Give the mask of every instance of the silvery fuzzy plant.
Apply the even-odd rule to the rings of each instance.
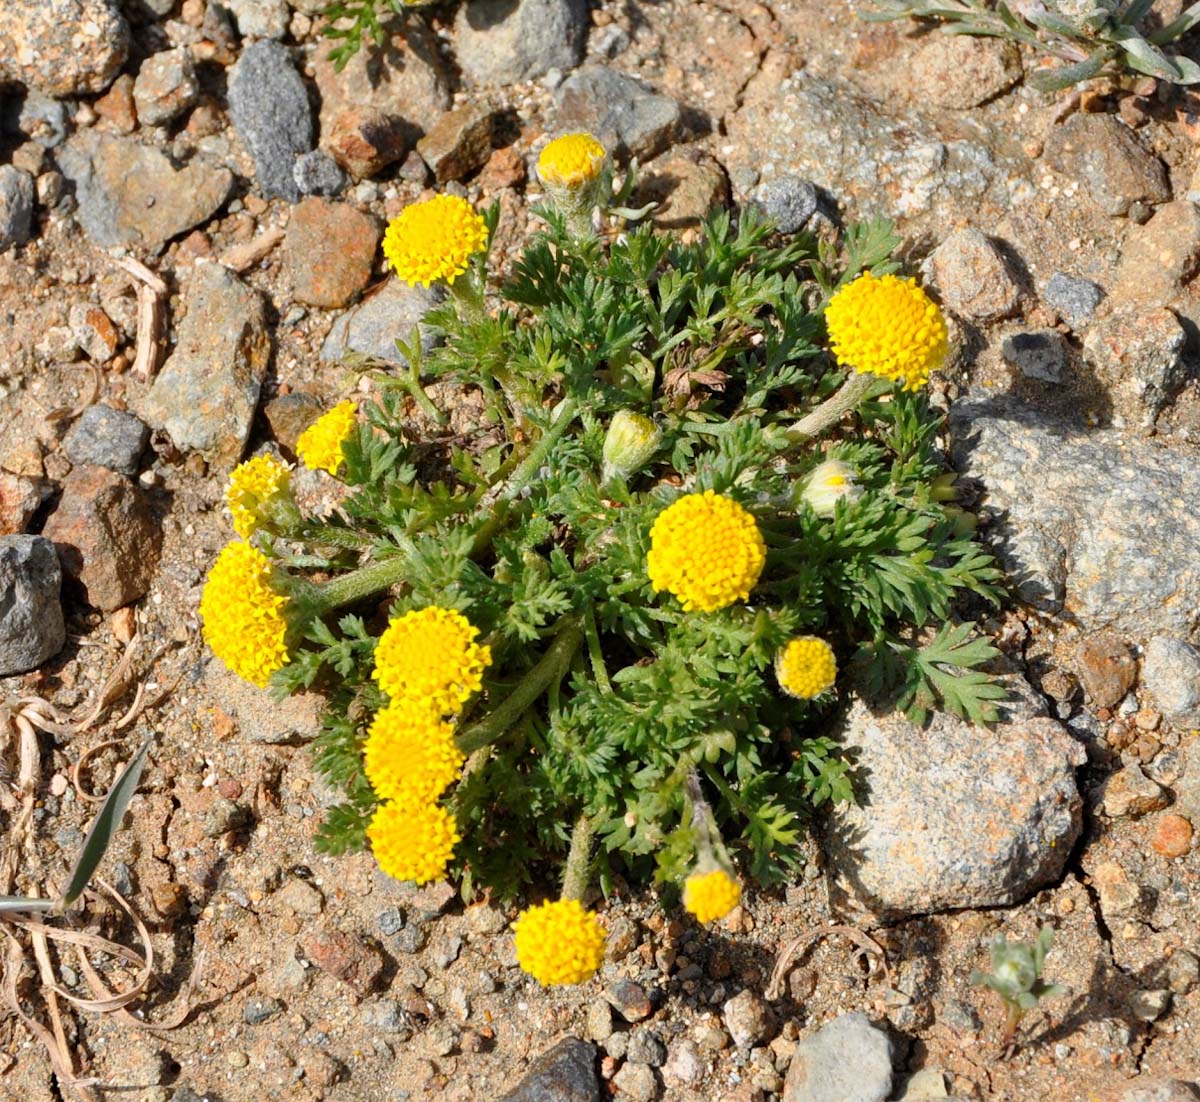
[[[1053,929],[1046,924],[1033,943],[1016,942],[1010,943],[1002,933],[989,946],[992,969],[990,973],[973,972],[969,981],[975,985],[988,987],[1000,995],[1006,1010],[1005,1028],[1002,1041],[1011,1050],[1018,1026],[1027,1012],[1036,1008],[1042,999],[1067,994],[1067,989],[1059,985],[1045,983],[1042,978],[1044,963],[1053,941]]]
[[[1006,38],[1028,45],[1042,57],[1055,59],[1061,64],[1040,66],[1029,76],[1033,85],[1043,91],[1057,91],[1097,76],[1116,76],[1130,71],[1178,84],[1200,83],[1200,65],[1187,56],[1166,54],[1160,47],[1176,42],[1200,22],[1200,2],[1187,7],[1176,19],[1148,35],[1138,30],[1138,25],[1154,8],[1153,0],[994,0],[872,0],[878,10],[863,15],[869,22],[921,17],[941,21],[944,33]]]

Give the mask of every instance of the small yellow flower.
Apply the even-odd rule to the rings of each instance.
[[[445,878],[455,845],[461,840],[454,818],[446,808],[434,803],[393,803],[381,804],[373,815],[366,833],[376,860],[387,875],[402,881],[412,881],[418,884]]]
[[[844,499],[848,502],[858,501],[864,490],[854,481],[854,469],[840,460],[832,459],[821,463],[812,471],[805,482],[802,498],[821,518],[834,515],[837,501]]]
[[[867,271],[838,291],[826,306],[825,317],[831,348],[840,365],[880,376],[901,384],[904,390],[916,390],[927,383],[930,373],[941,368],[948,351],[948,331],[940,309],[911,278],[903,279],[891,274],[878,277]]]
[[[467,699],[482,687],[482,673],[491,663],[490,647],[475,643],[479,631],[459,612],[434,606],[407,613],[391,621],[376,645],[374,678],[391,699],[406,698],[423,703],[441,714],[457,714]]]
[[[315,470],[324,470],[335,476],[343,460],[343,445],[355,428],[358,405],[351,399],[338,404],[320,417],[299,436],[296,447],[297,454],[308,469]]]
[[[377,713],[369,731],[364,748],[364,765],[366,777],[380,799],[411,803],[433,803],[459,777],[464,757],[455,744],[453,729],[423,701],[398,698]]]
[[[595,915],[586,910],[578,900],[550,901],[528,908],[517,919],[514,930],[515,947],[520,967],[544,986],[582,983],[594,976],[603,961],[605,944],[605,934]]]
[[[647,557],[647,570],[654,591],[667,590],[679,599],[685,611],[715,611],[748,598],[765,565],[766,547],[754,517],[731,498],[708,491],[681,497],[657,516],[651,530],[651,547]]]
[[[450,195],[438,195],[428,200],[410,205],[388,224],[383,241],[385,257],[399,278],[410,285],[428,286],[438,280],[451,284],[466,271],[471,257],[486,247],[488,235],[485,221],[465,199]]]
[[[200,602],[203,637],[217,657],[235,674],[260,687],[266,685],[272,673],[286,665],[289,658],[286,642],[287,623],[282,613],[288,601],[271,587],[271,562],[257,549],[245,542],[235,541],[227,545],[218,556],[208,576]]]
[[[240,464],[231,473],[225,496],[226,503],[230,511],[234,530],[244,539],[249,539],[260,524],[260,508],[269,504],[272,499],[287,492],[290,475],[290,467],[270,454],[263,454]]]
[[[740,884],[719,867],[707,873],[692,873],[685,882],[683,897],[685,909],[696,917],[702,924],[723,918],[740,902]]]
[[[595,180],[603,170],[607,159],[607,151],[591,134],[584,132],[564,134],[550,142],[541,152],[537,165],[538,174],[543,183],[551,187],[578,188]]]
[[[809,700],[820,696],[834,685],[837,673],[836,659],[832,649],[827,642],[815,636],[802,636],[791,639],[777,655],[775,665],[777,679],[783,691],[794,698]]]

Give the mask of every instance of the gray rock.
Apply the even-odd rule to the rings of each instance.
[[[694,1086],[700,1082],[705,1074],[706,1064],[695,1042],[688,1038],[681,1038],[670,1044],[666,1061],[662,1069],[664,1079],[669,1083],[676,1083],[683,1086]]]
[[[552,69],[571,70],[580,63],[589,24],[587,0],[469,0],[460,10],[455,23],[456,57],[466,78],[477,85],[503,85],[536,79]]]
[[[615,156],[646,161],[668,148],[677,137],[682,121],[681,107],[674,99],[657,93],[634,77],[607,67],[589,65],[574,74],[560,85],[555,94],[557,128],[561,131],[588,130]]]
[[[599,1102],[601,1096],[600,1085],[596,1070],[596,1049],[593,1045],[574,1037],[568,1037],[540,1056],[518,1084],[501,1098],[499,1102]]]
[[[1200,983],[1200,959],[1195,954],[1184,949],[1176,949],[1169,957],[1167,963],[1167,981],[1172,992],[1178,995],[1186,995]]]
[[[65,625],[60,601],[61,569],[53,543],[43,537],[20,534],[0,537],[0,676],[8,676],[35,668],[59,652],[65,643]]]
[[[611,1006],[603,1000],[594,1000],[589,1003],[586,1021],[586,1027],[587,1035],[591,1040],[601,1044],[605,1043],[613,1034],[614,1027]]]
[[[1156,306],[1145,307],[1123,303],[1115,309],[1097,318],[1089,328],[1083,343],[1084,351],[1101,381],[1107,385],[1116,408],[1137,425],[1150,425],[1193,375],[1194,363],[1187,354],[1188,334],[1172,309]]]
[[[742,105],[727,121],[729,146],[734,150],[724,161],[731,178],[744,188],[746,179],[793,175],[807,180],[845,200],[857,215],[961,217],[962,211],[989,201],[1002,208],[1008,204],[1007,173],[986,143],[955,136],[943,137],[933,123],[913,110],[896,119],[885,105],[869,98],[848,82],[799,68],[789,75],[786,69],[765,64],[747,87]]]
[[[1043,611],[1064,611],[1086,631],[1108,627],[1130,638],[1143,638],[1156,633],[1188,636],[1200,615],[1200,517],[1185,504],[1200,499],[1200,472],[1191,458],[1145,442],[1131,441],[1110,430],[1080,432],[1047,419],[1037,410],[1011,399],[972,394],[950,408],[954,466],[982,482],[987,493],[982,512],[996,518],[985,532],[1024,600]]]
[[[409,1018],[400,1002],[394,999],[384,999],[377,1002],[370,1002],[364,1005],[360,1013],[363,1024],[370,1029],[385,1033],[396,1034],[409,1032]]]
[[[853,896],[862,907],[887,918],[960,908],[1006,905],[1022,899],[1060,874],[1081,827],[1082,802],[1075,786],[1074,767],[1085,762],[1085,753],[1056,721],[1035,713],[1029,686],[1013,681],[1004,721],[993,731],[979,729],[946,713],[934,716],[927,728],[917,728],[897,713],[875,714],[859,699],[842,720],[839,738],[864,777],[861,803],[840,806],[830,818],[826,838],[832,886],[837,896]]]
[[[287,35],[291,14],[286,0],[221,0],[221,4],[232,17],[236,24],[238,33],[244,37],[279,39]]]
[[[69,129],[68,112],[65,104],[34,89],[30,89],[16,111],[13,128],[46,149],[56,148],[65,140]]]
[[[633,1102],[651,1102],[658,1097],[658,1081],[651,1067],[630,1061],[621,1066],[613,1078],[613,1082],[622,1096],[627,1097]]]
[[[119,72],[129,53],[130,31],[116,0],[8,0],[0,6],[0,85],[16,82],[29,86],[56,98],[103,93]]]
[[[298,157],[293,167],[293,176],[296,186],[303,195],[337,196],[346,185],[347,177],[334,159],[323,150],[314,150]]]
[[[740,1048],[749,1048],[762,1043],[769,1039],[775,1027],[775,1018],[768,1004],[756,993],[747,989],[727,1001],[723,1007],[724,1024],[735,1044]]]
[[[275,41],[263,38],[246,48],[233,69],[229,84],[229,107],[235,128],[254,159],[259,190],[264,197],[281,197],[292,202],[298,201],[300,194],[293,175],[296,158],[313,149],[313,117],[306,89],[287,49]]]
[[[179,168],[163,152],[132,140],[87,130],[72,136],[57,156],[63,175],[73,183],[79,205],[78,219],[93,242],[103,247],[138,246],[155,252],[173,238],[207,220],[225,203],[233,187],[233,173],[198,156]]]
[[[809,180],[784,174],[756,187],[751,198],[774,223],[779,232],[787,234],[795,233],[802,229],[818,208],[818,196],[816,188]]]
[[[1049,306],[1074,330],[1079,330],[1090,322],[1105,295],[1103,289],[1092,281],[1072,276],[1060,271],[1054,273],[1045,285],[1042,296],[1045,303]]]
[[[945,305],[959,315],[978,321],[993,321],[1011,314],[1018,308],[1021,291],[1004,255],[993,240],[974,228],[956,230],[940,244],[923,264],[922,269],[939,292]]]
[[[404,927],[405,919],[403,911],[397,907],[388,907],[378,913],[376,921],[381,934],[388,936],[394,935]]]
[[[244,805],[223,797],[217,797],[204,815],[202,826],[205,837],[215,839],[231,832],[242,830],[253,821],[253,815],[249,808]]]
[[[172,121],[195,104],[200,88],[192,55],[188,49],[183,47],[154,54],[141,64],[134,86],[133,94],[139,122],[145,125],[161,125]]]
[[[1064,337],[1052,328],[1011,334],[1004,339],[1002,345],[1002,356],[1025,376],[1049,383],[1061,383],[1067,364],[1067,348]]]
[[[864,1013],[855,1012],[843,1015],[800,1041],[792,1060],[784,1086],[783,1102],[884,1102],[892,1088],[892,1046],[887,1034],[871,1024]]]
[[[1168,719],[1178,727],[1190,729],[1200,726],[1200,650],[1181,639],[1160,635],[1152,637],[1146,645],[1142,670],[1142,683],[1156,705]]]
[[[29,241],[33,225],[33,213],[35,190],[34,179],[30,174],[9,164],[0,165],[0,253]]]
[[[437,288],[413,288],[394,278],[378,293],[341,316],[333,325],[321,349],[321,360],[339,361],[349,350],[396,364],[405,363],[395,346],[396,338],[408,340],[413,329],[430,309],[441,300],[443,293]],[[428,353],[436,346],[436,337],[427,329],[422,332],[422,349]]]
[[[1162,162],[1149,151],[1132,131],[1113,115],[1081,113],[1072,114],[1064,123],[1052,128],[1045,144],[1044,159],[1049,166],[1073,181],[1080,181],[1094,204],[1109,216],[1125,215],[1135,202],[1156,203],[1168,201],[1171,196],[1166,170]]]
[[[273,745],[300,745],[311,741],[319,731],[323,708],[321,698],[314,694],[302,692],[290,696],[278,703],[266,692],[232,674],[218,661],[210,661],[205,668],[204,684],[213,701],[237,721],[239,736],[251,742]]]
[[[187,313],[179,327],[177,343],[143,402],[142,414],[152,426],[166,430],[178,447],[199,451],[212,465],[227,471],[239,461],[245,446],[271,352],[271,341],[266,322],[266,301],[261,293],[246,286],[224,266],[213,264],[196,267],[185,293]]]
[[[1133,1082],[1103,1096],[1102,1102],[1196,1102],[1200,1097],[1200,1092],[1196,1084],[1174,1079],[1161,1079],[1146,1077],[1140,1077]]]
[[[666,1047],[658,1033],[649,1027],[642,1027],[631,1032],[625,1057],[631,1062],[657,1068],[662,1067],[666,1061],[667,1053]]]
[[[279,1000],[267,997],[252,997],[246,1000],[243,1009],[243,1020],[250,1025],[259,1025],[269,1020],[282,1011],[283,1005]]]
[[[149,439],[149,428],[133,414],[99,404],[88,407],[73,425],[63,440],[63,451],[73,464],[101,466],[129,476],[137,474],[140,458]]]

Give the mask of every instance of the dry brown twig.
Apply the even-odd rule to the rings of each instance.
[[[159,343],[164,301],[168,295],[168,287],[160,277],[145,265],[133,258],[126,257],[117,261],[118,265],[131,275],[137,284],[138,302],[138,311],[135,358],[132,372],[143,381],[149,381],[156,369],[160,350]]]
[[[797,957],[801,956],[806,949],[818,940],[832,934],[839,934],[853,941],[860,948],[857,955],[865,957],[871,962],[869,974],[874,974],[876,961],[885,978],[891,981],[885,951],[878,943],[856,927],[839,924],[825,924],[795,937],[780,950],[765,994],[768,1000],[776,1000],[782,993],[784,980]]]

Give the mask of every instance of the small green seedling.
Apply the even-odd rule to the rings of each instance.
[[[1046,924],[1032,944],[1022,942],[1010,943],[1002,933],[990,945],[992,973],[973,972],[970,978],[971,984],[989,987],[1000,995],[1006,1008],[1005,1030],[1002,1039],[1006,1047],[1011,1047],[1019,1024],[1027,1012],[1036,1008],[1042,999],[1067,994],[1067,989],[1059,985],[1045,983],[1042,979],[1044,962],[1053,942],[1053,929]]]

